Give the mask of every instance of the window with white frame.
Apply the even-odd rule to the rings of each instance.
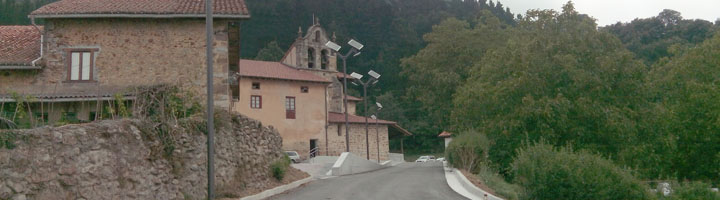
[[[250,106],[251,108],[256,109],[261,109],[262,107],[262,97],[258,95],[252,95],[251,97]]]
[[[93,81],[92,75],[93,73],[94,59],[95,52],[91,50],[70,50],[68,53],[68,81]]]

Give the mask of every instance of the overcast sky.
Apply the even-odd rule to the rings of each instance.
[[[671,9],[681,12],[684,19],[694,19],[698,18],[707,20],[713,22],[720,17],[720,0],[573,0],[576,10],[581,13],[588,14],[598,20],[598,25],[602,26],[615,23],[619,21],[624,22],[628,22],[636,18],[647,18],[652,16],[656,16],[664,9]],[[552,9],[560,11],[563,4],[569,0],[492,0],[501,2],[505,6],[510,8],[512,13],[517,14],[519,13],[524,15],[528,9]]]

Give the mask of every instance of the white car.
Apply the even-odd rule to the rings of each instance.
[[[435,161],[435,160],[434,156],[422,156],[418,158],[415,162],[422,162]]]
[[[300,158],[299,154],[295,151],[285,151],[286,155],[290,158],[293,163],[298,163],[300,162]]]
[[[436,161],[440,161],[441,162],[445,161],[445,158],[443,157],[439,157],[441,158],[437,158]]]

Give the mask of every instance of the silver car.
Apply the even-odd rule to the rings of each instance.
[[[423,162],[434,161],[434,156],[421,156],[414,162]]]
[[[300,158],[299,154],[295,151],[285,151],[286,155],[290,158],[293,163],[298,163],[300,162]]]

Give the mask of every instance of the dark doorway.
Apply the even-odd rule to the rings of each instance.
[[[309,155],[311,158],[316,156],[318,152],[317,143],[317,139],[311,139],[310,142],[310,151]]]

